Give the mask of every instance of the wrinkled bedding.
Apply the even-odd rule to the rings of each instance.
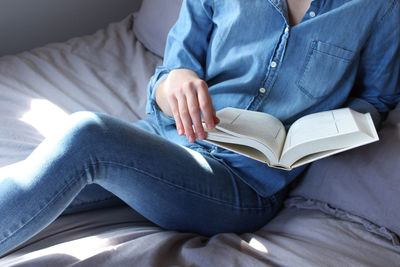
[[[400,255],[388,241],[365,231],[361,225],[339,220],[318,211],[286,208],[266,226],[255,233],[239,235],[233,234],[222,234],[207,238],[193,234],[164,231],[144,219],[128,207],[120,207],[62,216],[45,230],[28,242],[23,248],[0,260],[0,266],[12,266],[17,263],[21,266],[150,266],[158,267],[165,266],[396,266],[400,261]]]
[[[135,121],[145,116],[146,90],[147,83],[157,64],[161,63],[162,59],[147,51],[135,38],[131,31],[132,16],[121,22],[112,24],[104,30],[100,30],[92,35],[73,39],[63,43],[57,43],[12,56],[7,56],[0,58],[0,90],[1,94],[0,103],[0,167],[22,160],[37,146],[52,129],[56,129],[66,114],[83,110],[97,111],[113,115],[128,121]]]
[[[255,233],[239,235],[226,233],[207,238],[195,234],[166,231],[154,225],[128,207],[123,206],[61,216],[41,233],[25,243],[12,253],[0,259],[0,266],[218,266],[396,266],[400,261],[400,251],[387,239],[366,231],[361,224],[341,220],[316,210],[310,210],[287,206],[267,225]],[[147,82],[157,65],[161,63],[161,59],[145,49],[132,32],[132,16],[88,36],[76,38],[64,43],[57,43],[12,56],[0,57],[0,168],[24,159],[67,115],[76,111],[87,110],[107,113],[131,122],[145,117],[144,109]]]

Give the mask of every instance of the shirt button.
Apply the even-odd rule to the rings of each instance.
[[[273,68],[277,67],[277,63],[274,61],[273,60],[270,64],[271,67]]]
[[[264,94],[266,91],[266,89],[265,88],[261,88],[260,87],[259,92]]]
[[[284,31],[286,33],[290,32],[289,31],[289,27],[286,27]]]
[[[309,13],[310,17],[315,17],[316,15],[317,14],[313,11],[310,11]]]

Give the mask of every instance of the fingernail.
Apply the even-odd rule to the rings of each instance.
[[[204,139],[204,133],[200,132],[202,133],[198,133],[198,138],[202,140]]]

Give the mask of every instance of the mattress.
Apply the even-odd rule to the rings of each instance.
[[[0,260],[0,266],[291,266],[396,266],[400,261],[400,254],[390,241],[365,230],[361,224],[342,220],[316,210],[286,207],[269,223],[258,231],[241,235],[226,233],[210,237],[164,230],[148,221],[129,207],[123,206],[93,210],[61,216],[43,231]],[[72,112],[87,110],[110,114],[130,122],[145,118],[146,85],[156,66],[162,63],[162,59],[145,49],[132,32],[132,15],[122,21],[114,23],[92,35],[72,39],[66,42],[52,44],[16,55],[0,57],[0,168],[22,160]]]

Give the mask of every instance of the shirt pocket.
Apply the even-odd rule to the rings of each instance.
[[[355,53],[349,50],[330,44],[319,41],[313,41],[310,47],[296,83],[297,85],[304,94],[311,98],[316,99],[322,98],[332,92],[340,81],[346,72],[346,71],[350,65]]]

